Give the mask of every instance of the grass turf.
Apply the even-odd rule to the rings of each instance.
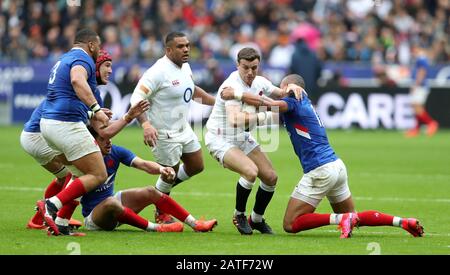
[[[183,233],[150,233],[125,225],[112,232],[86,232],[86,237],[48,237],[43,231],[26,229],[25,224],[34,213],[33,207],[53,177],[21,149],[19,141],[21,126],[0,127],[0,191],[2,195],[0,217],[0,254],[19,254],[32,255],[39,254],[66,255],[72,253],[75,246],[80,254],[98,254],[233,255],[340,254],[370,254],[377,245],[381,254],[450,254],[450,153],[450,131],[444,129],[432,138],[423,136],[413,139],[405,139],[400,131],[328,131],[330,141],[337,154],[344,160],[348,170],[350,186],[358,211],[373,209],[394,215],[419,218],[425,228],[425,238],[414,238],[402,229],[391,227],[362,227],[354,231],[353,239],[341,240],[335,226],[328,226],[295,234],[288,234],[282,231],[282,222],[286,205],[292,190],[303,174],[299,162],[293,151],[287,135],[283,130],[273,132],[279,139],[278,149],[268,154],[279,177],[276,192],[265,214],[266,219],[277,234],[273,236],[260,235],[257,231],[251,236],[241,236],[231,222],[234,205],[234,195],[237,175],[223,168],[203,149],[205,171],[173,189],[172,196],[196,217],[218,218],[219,224],[212,233],[196,233],[186,226]],[[155,184],[157,177],[122,165],[117,176],[115,190]],[[112,141],[116,144],[127,147],[143,158],[153,159],[150,150],[143,145],[141,129],[129,126]],[[316,211],[323,214],[332,210],[325,199]],[[140,214],[153,221],[153,205],[149,207]],[[256,192],[254,187],[246,209],[252,209]],[[82,221],[81,211],[77,208],[74,217]]]

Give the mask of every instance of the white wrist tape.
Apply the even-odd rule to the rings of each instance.
[[[90,106],[90,108],[94,114],[101,110],[101,107],[100,106],[97,102],[93,104]]]
[[[238,90],[239,91],[235,90],[234,93],[234,97],[235,99],[240,101],[242,99],[243,93],[242,91]]]

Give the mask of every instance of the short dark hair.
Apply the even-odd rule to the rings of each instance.
[[[90,29],[85,28],[80,30],[76,33],[74,42],[75,44],[93,42],[97,40],[98,34],[94,31]]]
[[[237,59],[238,64],[242,58],[243,59],[251,62],[252,61],[256,59],[261,60],[260,53],[259,55],[258,51],[253,48],[247,47],[245,47],[238,52]]]
[[[295,84],[305,89],[305,83],[303,77],[297,74],[290,74],[283,78],[282,83],[289,84]]]
[[[172,32],[167,35],[165,41],[165,45],[167,46],[169,42],[173,41],[175,38],[180,37],[186,37],[186,33],[185,35],[184,33],[175,31],[176,32]]]

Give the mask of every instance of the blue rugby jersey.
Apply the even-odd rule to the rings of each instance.
[[[288,111],[280,115],[290,136],[291,142],[303,168],[303,172],[306,173],[318,167],[330,162],[337,160],[338,158],[329,143],[325,129],[322,124],[307,95],[303,93],[303,99],[299,101],[292,97],[287,97],[282,99],[288,104]]]
[[[40,132],[40,122],[42,115],[43,110],[45,107],[46,100],[45,98],[33,112],[29,119],[24,125],[24,131],[27,132],[31,132],[36,133]],[[104,107],[103,101],[100,95],[100,93],[98,89],[96,89],[94,93],[94,95],[97,101],[101,107]],[[87,114],[86,112],[86,116],[87,118]]]
[[[50,74],[47,90],[47,103],[42,115],[43,118],[61,121],[67,121],[74,122],[83,121],[85,124],[87,120],[86,114],[89,109],[77,96],[71,84],[70,73],[71,68],[77,65],[81,65],[86,69],[88,76],[87,80],[92,92],[95,91],[97,83],[96,82],[95,63],[92,57],[88,55],[85,51],[79,48],[74,48],[62,56],[53,67]]]
[[[114,180],[120,164],[121,163],[127,166],[131,166],[131,164],[136,155],[129,150],[123,147],[117,146],[113,144],[112,146],[111,153],[103,157],[107,171],[108,177],[106,181],[100,185],[94,190],[84,195],[81,199],[82,210],[82,214],[84,217],[88,216],[95,207],[101,202],[108,197],[113,196],[114,192]]]
[[[30,117],[30,118],[24,125],[24,131],[26,132],[39,133],[40,131],[40,122],[42,114],[42,113],[46,100],[44,99],[35,109]]]
[[[412,75],[413,83],[415,83],[417,76],[417,72],[420,68],[424,68],[428,74],[429,68],[429,62],[427,57],[425,56],[418,56],[414,64],[413,70],[412,71]],[[428,83],[427,84],[427,79],[425,76],[425,79],[420,83],[418,84],[421,86],[427,87]]]

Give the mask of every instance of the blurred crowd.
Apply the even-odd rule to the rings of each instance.
[[[103,42],[103,48],[110,52],[114,60],[126,60],[131,62],[139,60],[152,60],[164,54],[163,39],[169,31],[182,31],[188,33],[192,46],[191,59],[200,61],[215,60],[235,60],[237,51],[244,46],[251,46],[260,50],[264,61],[273,66],[288,68],[298,39],[304,40],[321,61],[344,61],[388,64],[392,63],[407,64],[411,57],[411,44],[418,43],[430,49],[432,63],[442,63],[450,61],[450,0],[272,0],[113,0],[109,1],[79,0],[52,0],[48,1],[26,0],[0,0],[0,61],[13,61],[26,62],[31,59],[36,59],[53,61],[70,48],[76,30],[81,27],[90,27],[99,33]]]

